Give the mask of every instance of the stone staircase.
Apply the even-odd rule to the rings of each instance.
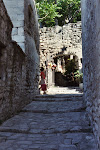
[[[95,142],[93,136],[92,129],[86,116],[85,107],[82,94],[57,94],[55,95],[39,95],[34,98],[33,102],[29,104],[17,115],[3,123],[0,127],[0,150],[96,150],[96,147]]]

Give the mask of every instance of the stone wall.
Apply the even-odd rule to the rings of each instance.
[[[29,42],[30,45],[30,41],[32,37],[34,41],[31,41],[33,44],[35,40],[35,44],[36,48],[38,51],[39,53],[39,39],[38,24],[37,13],[35,5],[35,1],[31,0],[25,0],[24,5],[24,11],[25,9],[24,14],[25,19],[24,17],[25,24],[24,30],[25,32],[25,34],[26,40],[27,38],[26,43],[27,44]],[[30,48],[29,48],[31,52],[32,50],[31,48]],[[29,41],[27,42],[27,39]],[[33,53],[32,51],[31,53],[31,54]],[[28,39],[29,38],[29,40]]]
[[[33,0],[3,0],[5,4],[7,10],[13,24],[12,37],[13,40],[17,42],[20,47],[21,47],[24,52],[26,52],[26,46],[27,40],[26,38],[31,35],[32,39],[33,37],[35,41],[36,46],[35,44],[37,50],[39,50],[39,38],[38,27],[37,14],[35,6],[35,1]],[[35,42],[31,40],[27,42],[29,42],[29,44],[32,42]]]
[[[13,0],[15,1],[11,0],[8,1],[4,0],[5,5],[7,9],[9,15],[13,24],[12,36],[12,40],[16,41],[17,43],[25,53],[27,57],[27,61],[29,62],[27,67],[27,71],[31,78],[34,83],[35,84],[31,83],[34,85],[34,88],[38,86],[39,67],[39,38],[38,25],[37,14],[35,5],[35,1],[33,0]]]
[[[100,149],[100,16],[99,18],[100,10],[100,1],[98,1],[96,0],[91,2],[91,0],[82,0],[82,28],[83,36],[82,34],[83,44],[83,62],[84,80],[84,94],[87,105],[87,111],[89,115],[89,117],[93,126],[93,131],[95,136],[97,140],[98,146],[98,150]]]
[[[31,101],[35,95],[39,93],[38,87],[39,69],[39,60],[38,51],[36,48],[38,44],[37,45],[39,39],[37,39],[37,44],[35,41],[33,47],[32,45],[33,52],[33,54],[35,50],[36,55],[34,56],[38,58],[33,59],[35,58],[31,56],[31,53],[27,53],[25,54],[21,48],[16,42],[12,41],[11,35],[12,27],[13,27],[10,19],[8,15],[2,0],[0,0],[0,121],[3,120],[4,120],[10,117],[25,106],[25,105]],[[37,30],[37,28],[35,29],[34,27],[34,30]],[[37,60],[37,64],[35,64],[36,62]],[[28,40],[24,41],[27,42],[27,41]]]
[[[13,24],[12,35],[12,39],[14,40],[19,44],[23,51],[25,51],[25,43],[24,28],[24,0],[3,0],[5,4],[7,11],[10,17]]]
[[[70,23],[62,27],[58,26],[52,27],[47,27],[40,28],[40,64],[45,63],[46,59],[49,61],[52,61],[54,57],[55,57],[60,54],[66,55],[70,54],[74,54],[74,55],[78,56],[79,62],[80,67],[81,67],[81,63],[80,60],[82,57],[82,47],[81,30],[81,22],[77,22],[79,23]],[[63,50],[64,46],[67,49]]]
[[[82,62],[81,64],[82,56],[82,39],[81,22],[77,22],[79,23],[71,23],[67,24],[62,27],[58,26],[52,27],[46,27],[40,28],[40,66],[42,66],[42,64],[45,68],[45,64],[50,64],[51,62],[54,63],[54,59],[56,58],[58,59],[59,57],[59,62],[56,63],[62,64],[61,63],[61,61],[63,61],[65,58],[63,60],[60,60],[60,57],[65,57],[69,55],[71,56],[72,55],[76,58],[74,59],[78,58],[77,59],[78,68],[81,69],[82,67]],[[54,82],[55,79],[53,79],[54,77],[54,71],[53,71],[48,67],[46,72],[47,74],[47,82],[50,87]],[[59,64],[59,72],[61,66]]]
[[[39,67],[40,62],[39,57],[39,36],[38,25],[37,14],[35,6],[35,2],[32,0],[25,0],[24,6],[25,11],[24,13],[25,19],[24,23],[25,23],[24,31],[25,35],[25,52],[28,57],[29,61],[31,62],[31,66],[27,66],[32,70],[28,70],[31,74],[30,73],[32,80],[32,81],[36,81],[33,83],[35,84],[34,87],[38,87],[39,70],[40,65]]]

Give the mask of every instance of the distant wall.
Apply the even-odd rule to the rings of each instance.
[[[37,64],[35,64],[36,60],[34,60],[34,57],[31,57],[31,54],[25,54],[18,44],[12,40],[11,36],[12,26],[13,28],[12,23],[8,15],[2,0],[0,0],[0,120],[4,120],[10,117],[16,113],[16,112],[21,110],[25,105],[32,101],[33,97],[37,94],[39,93],[38,87],[39,73],[39,61],[37,61]],[[32,49],[36,51],[35,59],[39,60],[38,51],[35,45],[33,45]]]
[[[44,64],[46,60],[51,61],[53,60],[53,58],[60,54],[66,55],[71,54],[77,55],[78,57],[80,68],[81,66],[81,60],[80,60],[82,57],[82,40],[81,36],[82,32],[81,29],[81,22],[77,22],[79,23],[71,23],[67,24],[62,27],[58,26],[52,27],[47,27],[40,28],[40,64]],[[62,51],[63,47],[66,47],[66,50]]]
[[[83,62],[84,80],[84,94],[87,105],[87,111],[89,115],[89,117],[93,126],[93,131],[95,136],[97,140],[98,146],[98,150],[100,150],[100,1],[96,0],[95,1],[87,0],[82,0],[82,30],[83,36],[82,34],[83,52]]]
[[[52,63],[50,62],[54,63],[54,59],[57,58],[63,57],[67,55],[71,55],[75,56],[78,66],[79,69],[83,68],[82,67],[82,62],[81,64],[82,56],[82,35],[81,22],[77,22],[79,23],[71,23],[67,24],[62,27],[58,26],[52,27],[46,27],[40,28],[40,66],[42,66],[43,65],[46,69],[45,64]],[[52,69],[48,67],[47,71],[47,80],[48,86],[54,85],[54,79],[55,81],[54,71],[52,71]],[[60,63],[61,65],[61,60]]]

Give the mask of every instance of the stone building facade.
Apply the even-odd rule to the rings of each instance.
[[[71,59],[75,58],[75,60],[77,64],[77,68],[81,69],[82,67],[82,39],[81,22],[77,22],[79,23],[71,23],[67,24],[62,27],[58,26],[52,27],[46,27],[40,28],[40,66],[42,66],[42,64],[45,68],[45,65],[51,64],[56,63],[57,67],[56,66],[56,70],[60,72],[64,72],[65,71],[64,68],[66,60],[67,59]],[[47,78],[48,85],[50,85],[54,84],[54,70],[52,71],[49,65],[47,72],[48,80]],[[63,63],[63,68],[62,66]]]
[[[39,40],[38,28],[37,23],[38,25],[37,18],[37,14],[35,6],[35,1],[33,0],[14,0],[16,1],[11,0],[7,1],[8,0],[3,0],[6,7],[8,13],[10,17],[13,24],[12,35],[12,40],[16,41],[20,47],[21,47],[24,52],[26,52],[26,47],[30,46],[25,44],[28,43],[32,43],[31,42],[34,43],[34,39],[35,41],[37,49],[39,49],[39,42],[38,38]],[[33,42],[31,38],[31,37],[34,38]],[[30,40],[30,42],[28,41]],[[32,44],[31,45],[32,47]]]
[[[0,0],[0,121],[8,118],[14,114],[18,111],[33,99],[34,95],[39,93],[38,89],[39,71],[39,40],[38,25],[36,17],[36,10],[33,1],[29,0],[25,1],[26,2],[17,0],[13,1],[5,1],[5,5],[4,6],[3,0]],[[33,17],[34,18],[30,18],[30,23],[32,27],[29,28],[29,21],[27,16],[29,13],[30,10]],[[16,16],[17,15],[21,20],[24,16],[24,20],[20,22]],[[10,14],[12,7],[14,7],[14,11]],[[24,14],[16,14],[19,13],[24,10]],[[32,29],[33,25],[34,22],[34,28]],[[24,39],[24,41],[21,41],[21,39]],[[21,43],[22,42],[22,45],[20,45]],[[17,8],[15,7],[18,6]],[[7,6],[7,11],[6,9]],[[21,8],[23,7],[24,9]],[[14,22],[13,20],[14,17]],[[31,6],[31,10],[30,9]]]
[[[96,0],[95,1],[87,0],[82,0],[82,28],[83,36],[82,34],[83,52],[83,62],[84,80],[84,94],[87,105],[87,111],[89,115],[89,117],[93,126],[93,131],[97,141],[98,145],[98,150],[100,150],[100,1]]]

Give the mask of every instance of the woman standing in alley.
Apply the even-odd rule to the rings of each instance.
[[[44,68],[42,66],[40,70],[41,71],[40,75],[41,77],[41,81],[40,82],[41,86],[41,90],[45,92],[42,94],[46,94],[46,88],[45,77]]]

